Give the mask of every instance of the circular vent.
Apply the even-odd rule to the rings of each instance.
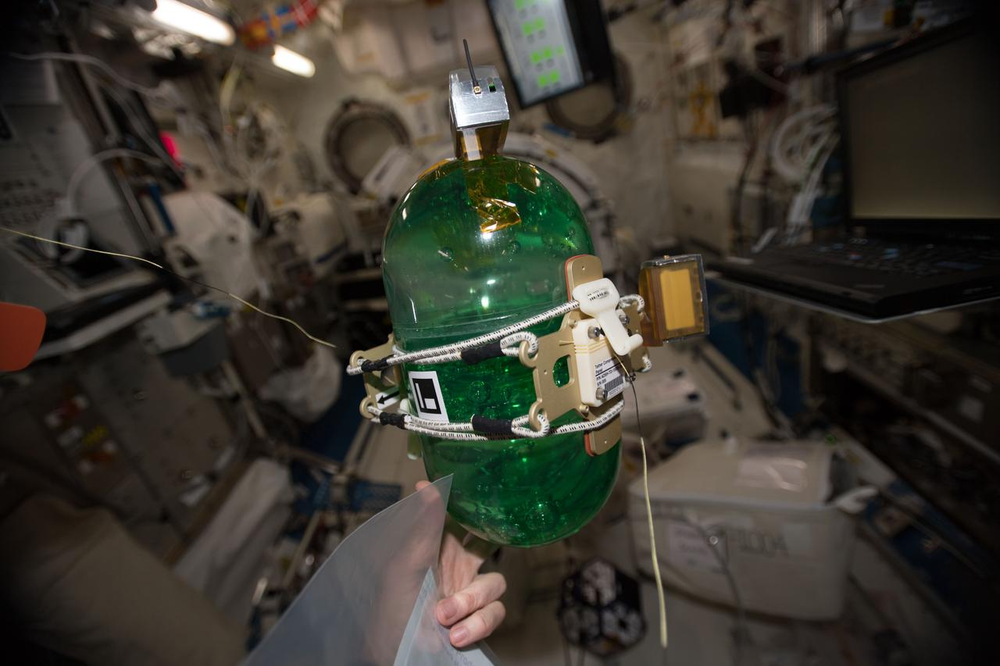
[[[327,160],[335,175],[345,183],[352,193],[359,193],[364,178],[391,147],[410,144],[409,134],[399,117],[389,109],[377,104],[348,99],[331,119],[327,127],[325,143]]]

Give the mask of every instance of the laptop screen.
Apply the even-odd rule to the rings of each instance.
[[[1000,92],[997,51],[984,36],[961,30],[957,36],[904,46],[844,72],[841,81],[841,111],[847,160],[845,173],[851,222],[900,232],[908,224],[915,230],[948,234],[950,221],[970,230],[992,235],[1000,233]]]

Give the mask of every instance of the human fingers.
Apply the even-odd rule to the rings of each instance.
[[[461,648],[488,637],[501,623],[505,617],[505,608],[501,601],[493,601],[450,629],[449,638],[453,646]]]
[[[488,573],[475,577],[470,584],[463,589],[439,602],[436,609],[437,618],[442,625],[449,626],[469,616],[500,598],[506,589],[506,581],[500,573]]]
[[[416,491],[415,494],[419,496],[420,507],[424,510],[436,511],[443,508],[443,498],[439,489],[435,488],[431,490],[427,488],[433,484],[425,480],[416,482],[415,487]]]

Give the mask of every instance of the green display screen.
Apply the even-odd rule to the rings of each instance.
[[[528,106],[580,87],[586,83],[564,0],[490,0],[489,5],[521,103]]]

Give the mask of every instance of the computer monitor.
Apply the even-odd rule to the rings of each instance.
[[[998,48],[986,34],[970,23],[961,23],[921,37],[840,72],[838,82],[848,224],[865,227],[877,232],[1000,237],[1000,97]]]
[[[488,6],[520,107],[527,107],[580,88],[590,83],[614,78],[614,65],[608,40],[606,24],[599,0],[488,0]]]

